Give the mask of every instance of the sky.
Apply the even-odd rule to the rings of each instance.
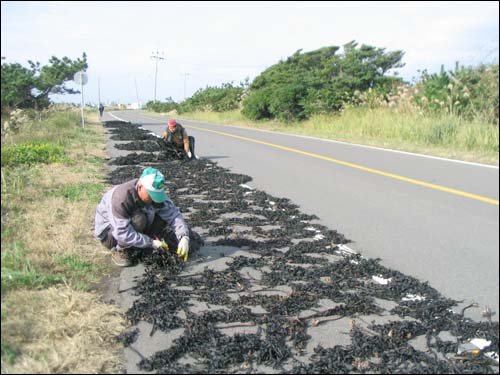
[[[342,46],[352,40],[389,51],[402,50],[405,66],[393,71],[408,82],[414,81],[424,69],[431,73],[439,71],[442,64],[447,71],[453,69],[457,60],[465,66],[499,62],[499,1],[436,2],[364,2],[292,1],[240,2],[233,1],[215,2],[170,1],[166,2],[130,1],[105,2],[49,1],[1,1],[1,49],[2,63],[19,63],[28,68],[28,60],[39,61],[43,66],[53,56],[75,60],[85,52],[88,60],[88,81],[83,89],[85,102],[97,103],[99,95],[102,103],[145,103],[155,98],[162,101],[169,97],[178,103],[199,89],[231,82],[237,85],[248,77],[250,82],[267,68],[285,59],[301,48],[306,53],[327,46]],[[53,101],[80,103],[81,95],[52,95]],[[71,82],[66,86],[77,89],[78,85]],[[163,58],[155,60],[154,54]]]

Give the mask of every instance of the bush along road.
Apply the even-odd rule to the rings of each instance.
[[[430,285],[383,266],[377,259],[369,259],[348,250],[349,240],[336,231],[317,224],[314,216],[303,214],[289,199],[273,196],[250,187],[251,177],[232,173],[207,159],[189,161],[180,159],[178,154],[155,135],[138,126],[121,122],[107,122],[108,146],[130,151],[127,155],[112,158],[107,182],[117,184],[139,176],[145,167],[154,166],[166,176],[168,195],[180,209],[191,229],[191,254],[188,263],[181,262],[173,252],[131,252],[136,265],[122,270],[119,294],[132,327],[122,334],[128,372],[191,373],[240,372],[281,373],[346,373],[350,372],[387,373],[498,373],[499,324],[493,321],[475,322],[467,317],[467,306],[459,314],[450,310],[457,302],[444,297]]]

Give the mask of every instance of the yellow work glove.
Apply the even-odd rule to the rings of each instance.
[[[183,236],[179,242],[177,251],[177,255],[180,257],[184,257],[184,261],[185,263],[188,259],[189,249],[189,239],[187,236]]]
[[[162,241],[157,238],[152,241],[152,247],[156,250],[162,248],[166,250],[168,250],[168,244],[163,241]]]

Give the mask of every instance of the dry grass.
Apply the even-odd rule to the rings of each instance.
[[[100,245],[91,237],[95,210],[95,206],[86,201],[68,203],[63,197],[50,197],[40,201],[37,205],[38,209],[28,209],[24,216],[26,226],[24,240],[29,247],[30,259],[45,265],[52,264],[53,255],[76,255],[87,261],[103,263],[108,259],[103,257]],[[53,214],[48,216],[48,212]]]
[[[465,121],[451,115],[434,116],[417,113],[404,104],[394,108],[381,107],[372,109],[367,107],[349,108],[339,115],[314,115],[307,121],[291,123],[284,123],[277,121],[252,121],[247,119],[238,111],[234,111],[218,113],[214,112],[194,112],[182,114],[181,118],[232,125],[244,126],[254,128],[315,137],[418,153],[476,162],[498,165],[498,126],[489,125],[478,120]]]
[[[105,264],[108,260],[100,245],[92,236],[95,211],[96,204],[85,199],[73,201],[69,201],[62,196],[49,196],[48,192],[57,190],[67,186],[78,186],[84,184],[101,182],[102,166],[85,163],[81,158],[73,157],[75,165],[66,165],[58,163],[38,166],[33,170],[33,183],[26,185],[22,195],[13,197],[18,207],[24,209],[23,218],[18,224],[18,228],[23,234],[22,239],[28,247],[27,258],[35,264],[41,265],[45,269],[53,267],[53,255],[74,255],[92,263]],[[99,156],[104,158],[106,154],[101,144],[93,148],[88,148],[88,154]],[[90,121],[86,126],[103,135],[103,128],[95,123]],[[71,148],[69,154],[78,152]]]
[[[88,182],[98,182],[99,180],[95,175],[93,176],[89,174],[89,170],[61,164],[47,164],[39,167],[37,175],[37,188],[50,189],[61,185],[59,184],[70,185],[80,183],[83,181]]]
[[[116,307],[100,302],[97,296],[91,293],[78,292],[67,287],[61,286],[38,291],[19,290],[9,293],[2,303],[3,314],[8,317],[2,325],[2,338],[22,348],[22,353],[13,364],[1,362],[2,373],[115,373],[121,370],[122,346],[114,339],[125,327],[120,313]]]
[[[97,200],[105,189],[103,159],[107,156],[104,141],[104,130],[94,114],[86,114],[86,132],[76,128],[75,137],[68,140],[66,154],[73,162],[42,165],[20,170],[12,169],[6,174],[8,181],[2,181],[2,197],[7,197],[2,202],[2,272],[6,266],[14,272],[25,272],[25,279],[3,291],[4,281],[2,276],[2,373],[115,373],[121,370],[120,366],[123,362],[121,344],[116,342],[116,337],[125,328],[125,320],[116,306],[101,302],[98,293],[88,291],[98,283],[100,278],[110,274],[114,271],[109,261],[109,253],[93,237],[93,224]],[[54,281],[41,284],[29,281],[33,269],[37,275],[56,276],[66,284],[54,286]],[[84,188],[94,183],[90,192]],[[2,179],[5,172],[2,167]]]

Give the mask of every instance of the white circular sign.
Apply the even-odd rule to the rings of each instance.
[[[81,71],[76,73],[75,72],[74,78],[73,78],[75,82],[81,85],[85,85],[88,81],[88,78],[86,73]]]

